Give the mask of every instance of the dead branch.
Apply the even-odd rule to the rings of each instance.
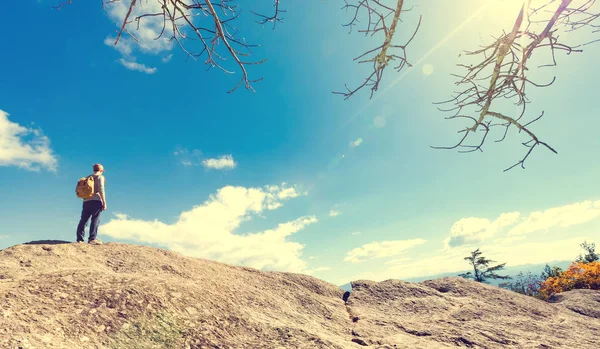
[[[594,7],[596,0],[546,0],[537,8],[530,6],[532,0],[525,0],[511,30],[496,37],[487,44],[473,51],[466,51],[465,57],[475,62],[470,64],[460,63],[462,74],[451,74],[457,78],[456,89],[449,100],[439,103],[447,106],[437,108],[452,115],[448,119],[465,120],[469,123],[458,132],[464,134],[454,146],[433,148],[457,149],[468,152],[481,151],[492,130],[504,128],[502,135],[496,142],[504,142],[510,129],[515,129],[529,139],[522,143],[528,150],[522,159],[508,170],[518,165],[524,167],[525,161],[536,147],[540,145],[556,154],[556,150],[541,140],[530,127],[540,120],[544,113],[528,122],[524,120],[527,107],[531,102],[527,95],[529,88],[550,87],[556,79],[539,83],[530,75],[536,68],[556,66],[558,52],[569,54],[582,51],[581,47],[600,40],[593,40],[578,45],[565,42],[560,38],[561,30],[565,32],[588,29],[593,33],[600,32],[600,12]],[[120,24],[115,44],[122,40],[124,32],[137,42],[136,33],[147,20],[163,28],[156,38],[176,43],[187,56],[192,58],[205,57],[205,63],[209,68],[215,68],[232,75],[229,64],[242,71],[240,79],[230,93],[242,85],[253,92],[252,83],[260,80],[251,80],[247,70],[249,66],[262,63],[267,60],[252,61],[245,58],[253,55],[254,45],[246,43],[232,23],[240,16],[240,10],[233,0],[101,0],[103,6],[124,2],[128,4],[126,15]],[[369,89],[371,99],[379,87],[385,70],[390,64],[397,72],[410,65],[407,55],[407,48],[416,36],[421,24],[421,16],[413,32],[398,29],[402,14],[406,12],[404,0],[396,0],[391,7],[381,0],[347,0],[343,9],[353,15],[346,25],[351,33],[355,27],[367,37],[376,38],[378,44],[353,59],[358,63],[370,66],[368,76],[355,88],[345,87],[346,91],[332,93],[343,95],[346,100],[363,89]],[[272,21],[274,26],[283,21],[279,0],[273,0],[274,12],[270,15],[254,14],[261,18],[256,22],[263,25]],[[541,56],[538,52],[550,52],[550,61],[537,67],[530,63],[532,58]],[[403,44],[398,44],[400,32],[410,34]],[[141,2],[153,4],[154,10],[142,7]],[[505,112],[506,104],[511,104],[516,111]],[[71,4],[74,0],[66,0],[55,9]],[[190,48],[190,42],[196,42],[199,49],[195,51]],[[479,138],[474,141],[477,131],[481,131]]]
[[[353,89],[345,85],[346,92],[332,92],[335,94],[343,95],[346,100],[363,88],[370,88],[370,99],[379,87],[385,68],[393,62],[398,64],[392,68],[399,72],[406,66],[411,66],[407,59],[406,48],[414,38],[421,24],[421,17],[411,37],[402,45],[393,44],[401,14],[408,11],[403,8],[404,4],[404,0],[397,0],[395,8],[390,7],[377,0],[359,0],[356,4],[351,4],[346,1],[345,5],[342,9],[353,12],[353,16],[350,22],[345,25],[351,31],[360,22],[359,17],[366,17],[366,25],[361,29],[357,31],[371,37],[380,34],[382,38],[382,43],[353,59],[359,63],[366,63],[372,65],[372,71],[362,83]]]
[[[50,7],[57,10],[60,10],[65,6],[72,4],[72,1],[74,0],[70,0],[66,1],[58,5]]]
[[[270,16],[266,16],[253,11],[251,12],[263,19],[256,21],[258,23],[262,25],[263,25],[269,22],[273,22],[273,29],[275,29],[277,22],[283,23],[283,18],[280,17],[281,13],[283,13],[287,11],[285,10],[280,9],[279,4],[280,6],[280,0],[274,0],[274,14]]]
[[[475,57],[477,64],[458,64],[464,70],[462,75],[454,75],[459,79],[456,83],[458,88],[451,99],[436,104],[448,105],[451,107],[437,108],[442,111],[455,113],[449,119],[457,118],[470,120],[470,124],[458,133],[465,133],[453,147],[432,147],[438,149],[448,149],[465,148],[469,151],[482,150],[491,128],[504,127],[503,136],[495,142],[503,142],[510,128],[514,128],[520,133],[524,133],[529,140],[521,143],[529,149],[520,161],[505,170],[505,172],[519,165],[523,168],[526,160],[536,146],[543,146],[556,154],[555,149],[543,141],[530,129],[530,125],[540,120],[544,113],[526,123],[520,121],[526,112],[526,106],[531,102],[527,97],[527,86],[539,88],[551,86],[556,78],[546,83],[535,82],[530,76],[532,69],[528,64],[536,52],[546,50],[550,51],[552,62],[539,67],[557,65],[556,53],[560,51],[568,53],[581,52],[578,45],[572,45],[559,41],[559,31],[563,26],[571,30],[594,26],[593,21],[599,17],[589,12],[596,0],[580,0],[578,7],[571,7],[576,0],[559,0],[558,6],[550,10],[555,1],[551,0],[537,8],[530,8],[530,0],[526,0],[521,8],[510,32],[502,34],[491,43],[477,50],[465,52],[467,57]],[[507,100],[520,109],[519,115],[512,116],[508,113],[503,113],[498,110],[506,107],[506,102],[501,104],[500,100]],[[484,134],[479,137],[474,136],[479,129],[484,129]],[[479,139],[472,143],[468,143],[473,137]],[[545,14],[547,18],[539,18]]]
[[[119,26],[119,30],[114,44],[117,45],[125,33],[135,41],[139,43],[139,38],[136,34],[144,24],[143,21],[153,21],[163,27],[159,35],[154,40],[167,40],[173,42],[189,57],[195,59],[202,56],[207,58],[203,61],[209,68],[216,68],[228,74],[236,73],[225,66],[230,61],[242,72],[239,82],[228,92],[232,92],[242,85],[249,90],[254,91],[252,84],[263,79],[250,79],[247,68],[249,66],[263,63],[267,60],[248,60],[244,58],[253,55],[252,49],[257,45],[248,44],[239,34],[233,23],[239,16],[240,10],[237,5],[233,5],[233,0],[101,0],[103,7],[127,2],[127,12]],[[280,14],[284,11],[279,8],[279,0],[275,0],[275,14],[271,17],[263,16],[265,21],[281,22]],[[53,8],[59,9],[72,3],[74,0],[69,0]],[[198,42],[200,50],[196,51],[190,49],[192,42]]]

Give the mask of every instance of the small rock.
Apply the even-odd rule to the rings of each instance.
[[[370,345],[363,340],[358,338],[353,338],[352,341],[353,342],[358,344],[362,346],[367,346]]]

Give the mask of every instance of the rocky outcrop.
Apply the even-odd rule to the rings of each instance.
[[[447,278],[416,283],[391,280],[382,282],[354,281],[352,293],[345,293],[336,286],[306,275],[274,272],[266,272],[183,256],[169,251],[149,247],[112,243],[99,246],[57,243],[19,245],[0,251],[0,347],[5,348],[363,348],[437,348],[460,347],[485,348],[599,348],[600,322],[597,311],[600,292],[587,290],[568,292],[548,303],[491,286],[457,278]]]

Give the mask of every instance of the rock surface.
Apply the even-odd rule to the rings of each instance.
[[[460,347],[483,348],[600,348],[599,291],[581,290],[561,294],[548,303],[491,286],[457,278],[446,278],[415,283],[392,280],[382,282],[354,281],[353,291],[346,294],[336,286],[312,277],[299,274],[266,272],[183,256],[169,251],[143,246],[111,243],[99,246],[84,244],[35,244],[19,245],[0,251],[0,348],[315,348],[439,348]]]

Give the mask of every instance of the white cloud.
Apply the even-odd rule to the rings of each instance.
[[[173,55],[174,54],[170,54],[167,56],[162,58],[162,62],[165,63],[167,63],[172,59]]]
[[[341,213],[340,211],[336,210],[330,210],[329,215],[331,217],[336,217],[340,215]]]
[[[0,239],[5,239],[10,237],[7,235],[0,235]]]
[[[362,233],[358,231],[356,232],[352,232],[351,235],[356,236],[356,235],[360,235]]]
[[[0,110],[0,166],[16,166],[28,170],[39,171],[41,166],[49,171],[55,172],[58,162],[50,146],[50,142],[49,138],[43,135],[41,130],[25,127],[10,121],[6,112]]]
[[[598,241],[600,235],[597,228],[600,221],[600,200],[580,202],[522,215],[517,212],[503,213],[493,221],[487,219],[471,217],[460,219],[452,227],[450,236],[445,239],[445,248],[420,255],[411,255],[411,261],[404,258],[396,259],[385,263],[387,268],[361,273],[353,276],[351,280],[368,279],[379,281],[391,278],[402,279],[447,273],[457,273],[469,269],[469,265],[464,260],[475,248],[480,248],[484,256],[499,263],[505,263],[509,266],[550,263],[554,261],[574,260],[581,252],[580,243],[584,241]],[[544,231],[543,236],[534,232]]]
[[[553,228],[567,228],[572,226],[586,223],[596,219],[600,218],[600,200],[594,201],[589,200],[548,209],[544,211],[537,211],[521,218],[520,212],[503,213],[493,222],[485,218],[470,217],[461,219],[455,223],[451,229],[450,235],[444,242],[445,248],[452,248],[467,244],[478,244],[496,235],[505,228],[514,225],[508,232],[508,237],[502,237],[501,241],[520,241],[515,239],[518,235],[530,234],[541,231],[546,231]]]
[[[499,246],[495,241],[480,246],[483,256],[492,260],[498,264],[507,262],[507,266],[515,266],[531,264],[541,264],[556,261],[572,260],[582,252],[578,244],[585,240],[591,241],[590,236],[576,236],[566,239],[559,239],[552,241],[533,241],[518,243],[510,242]],[[365,279],[379,281],[390,279],[404,279],[449,273],[457,273],[471,269],[464,257],[469,256],[473,248],[465,246],[453,249],[433,251],[429,254],[407,261],[395,263],[390,262],[388,268],[360,273],[352,276],[351,280]]]
[[[268,190],[272,192],[277,192],[277,197],[282,200],[294,198],[298,197],[300,195],[294,187],[289,187],[282,189],[278,187],[274,186],[268,186]],[[287,184],[284,181],[283,185]]]
[[[122,65],[129,70],[142,72],[148,74],[153,74],[156,72],[157,68],[153,67],[151,68],[146,66],[146,65],[138,63],[133,61],[129,61],[125,59],[121,58],[122,59],[119,59],[120,64]]]
[[[391,257],[399,255],[412,248],[425,243],[425,240],[421,239],[413,239],[411,240],[403,240],[389,241],[373,242],[354,249],[348,252],[344,260],[345,261],[349,261],[353,263],[359,263],[368,260],[378,258]]]
[[[176,158],[183,166],[188,167],[196,165],[196,166],[200,164],[199,158],[201,157],[202,153],[200,150],[194,149],[190,150],[186,148],[177,147],[173,154]]]
[[[165,246],[175,251],[191,256],[206,258],[236,265],[243,265],[265,270],[275,270],[295,272],[302,272],[306,270],[306,264],[300,257],[304,245],[287,240],[291,235],[318,221],[314,216],[305,216],[289,222],[279,224],[276,228],[257,233],[239,234],[235,233],[241,223],[268,210],[272,210],[282,206],[282,196],[286,199],[298,196],[283,185],[263,188],[251,188],[227,186],[220,189],[202,204],[180,214],[178,220],[172,224],[166,224],[158,220],[148,221],[135,219],[123,214],[119,214],[101,228],[102,233],[115,238],[156,244]],[[280,195],[283,191],[288,194]]]
[[[311,256],[309,256],[308,259],[311,260],[315,259],[317,257]]]
[[[592,201],[586,201],[548,209],[544,211],[537,211],[532,213],[519,224],[508,232],[509,235],[514,235],[527,234],[545,230],[555,227],[566,228],[575,225],[582,224],[600,218],[600,200]]]
[[[513,212],[509,213],[503,213],[493,222],[488,219],[473,217],[463,218],[453,224],[449,237],[444,242],[445,248],[452,248],[468,244],[474,244],[479,243],[494,236],[500,229],[513,224],[517,222],[520,216],[519,212]]]
[[[214,158],[203,160],[202,163],[205,168],[210,169],[224,170],[231,169],[235,168],[237,164],[236,163],[231,155],[225,155],[218,158]]]
[[[124,41],[120,40],[118,44],[116,46],[115,43],[116,38],[112,37],[108,37],[104,39],[104,44],[106,45],[114,48],[124,56],[127,57],[131,56],[133,49],[131,45],[132,41]]]
[[[352,148],[358,147],[359,146],[363,143],[363,139],[362,138],[358,138],[357,140],[350,142],[349,146]]]

